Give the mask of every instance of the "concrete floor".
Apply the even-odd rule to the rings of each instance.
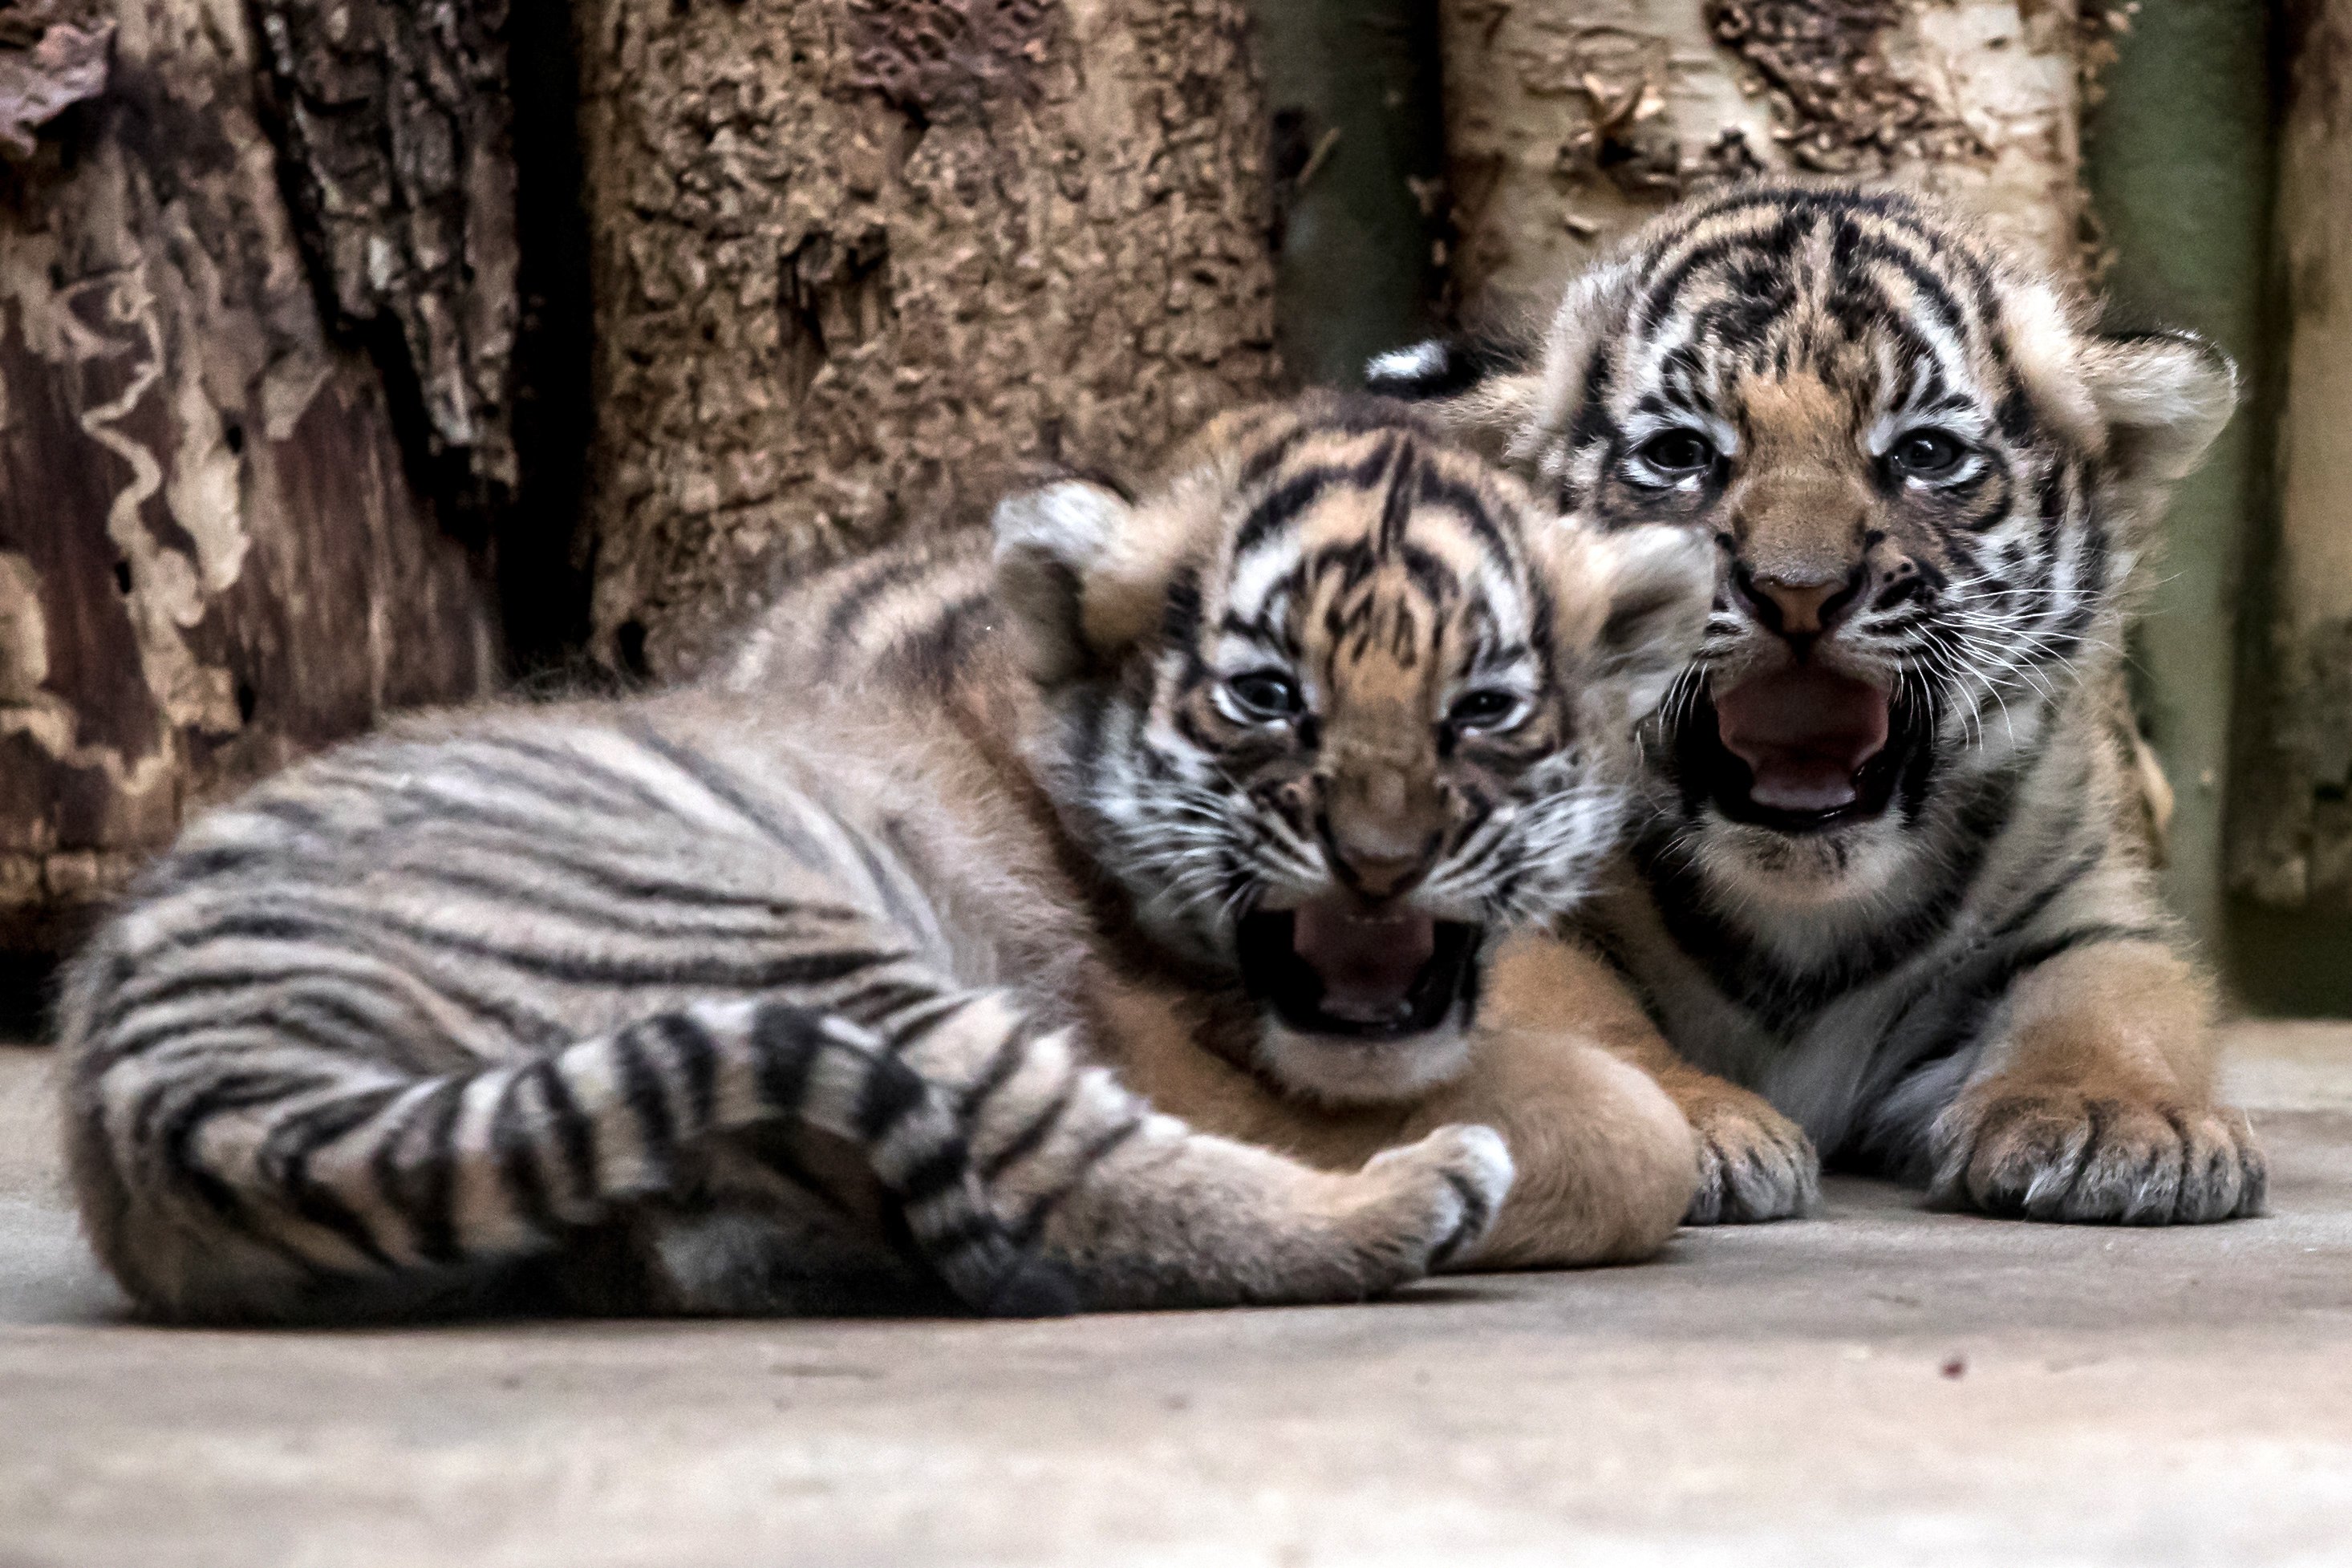
[[[1450,1281],[1375,1306],[1027,1323],[585,1323],[336,1333],[208,1333],[128,1326],[74,1233],[50,1153],[39,1055],[0,1050],[0,1564],[510,1564],[1211,1563],[2000,1563],[2232,1564],[2352,1562],[2352,1027],[2242,1029],[2231,1078],[2269,1139],[2273,1217],[2205,1230],[2113,1232],[1924,1214],[1905,1191],[1840,1178],[1818,1221],[1685,1234],[1663,1263],[1626,1270]]]

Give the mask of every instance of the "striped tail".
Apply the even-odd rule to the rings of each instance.
[[[1075,1310],[1071,1285],[1010,1236],[988,1202],[953,1103],[871,1031],[844,1017],[772,999],[697,1001],[516,1064],[424,1078],[299,1049],[245,1051],[266,1024],[221,1028],[219,1071],[189,1072],[184,1051],[110,1049],[93,1040],[85,1059],[80,1165],[101,1159],[130,1207],[154,1207],[158,1193],[184,1194],[203,1230],[228,1230],[275,1258],[270,1281],[220,1275],[229,1248],[182,1260],[186,1281],[146,1278],[137,1257],[110,1258],[133,1294],[158,1305],[236,1315],[280,1309],[288,1276],[318,1288],[456,1272],[551,1251],[627,1201],[672,1188],[678,1152],[710,1135],[767,1124],[798,1124],[839,1136],[864,1151],[879,1186],[899,1206],[917,1249],[962,1302],[992,1315],[1048,1315]]]

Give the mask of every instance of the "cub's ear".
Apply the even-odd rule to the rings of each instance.
[[[2121,481],[2129,487],[2162,486],[2191,472],[2229,419],[2236,402],[2237,372],[2228,355],[2200,337],[2184,331],[2155,331],[2126,335],[2095,335],[2086,341],[2079,363],[2093,402],[2107,428],[2108,449]]]
[[[1605,535],[1576,522],[1561,525],[1580,537],[1570,568],[1598,597],[1586,679],[1611,685],[1628,721],[1641,718],[1658,706],[1675,681],[1697,655],[1716,591],[1717,566],[1713,549],[1703,536],[1680,526],[1643,526]]]
[[[996,593],[1020,642],[1026,668],[1040,684],[1055,685],[1080,677],[1095,665],[1097,654],[1087,637],[1088,583],[1111,559],[1133,517],[1129,501],[1103,485],[1071,477],[1005,497],[996,507],[992,519]]]
[[[999,504],[992,518],[996,592],[1011,620],[1030,674],[1044,685],[1060,685],[1098,674],[1161,625],[1173,580],[1199,531],[1189,525],[1201,515],[1214,519],[1214,508],[1186,505],[1205,482],[1196,476],[1160,486],[1139,504],[1102,482],[1069,477],[1009,497]]]
[[[1541,387],[1533,352],[1526,347],[1493,338],[1462,337],[1431,340],[1378,355],[1366,365],[1366,391],[1415,404],[1438,425],[1489,458],[1500,458],[1532,414]]]

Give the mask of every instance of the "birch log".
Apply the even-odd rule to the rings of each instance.
[[[1951,195],[2071,271],[2076,265],[2082,204],[2077,175],[2082,37],[2072,5],[2020,0],[1444,0],[1443,12],[1450,173],[1459,247],[1456,281],[1471,319],[1533,308],[1617,235],[1674,201],[1723,181],[1765,171],[1900,176]]]

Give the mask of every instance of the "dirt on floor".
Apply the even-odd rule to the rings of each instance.
[[[1902,1188],[1838,1177],[1815,1220],[1684,1234],[1662,1262],[1626,1270],[1451,1279],[1367,1307],[1095,1318],[1049,1322],[529,1323],[364,1333],[218,1333],[131,1326],[77,1238],[51,1154],[44,1058],[0,1051],[0,1564],[930,1564],[1720,1563],[2244,1564],[2342,1562],[2352,1556],[2352,1026],[2242,1027],[2231,1082],[2266,1134],[2274,1176],[2269,1217],[2206,1229],[2128,1231],[2023,1225],[1927,1212]]]

